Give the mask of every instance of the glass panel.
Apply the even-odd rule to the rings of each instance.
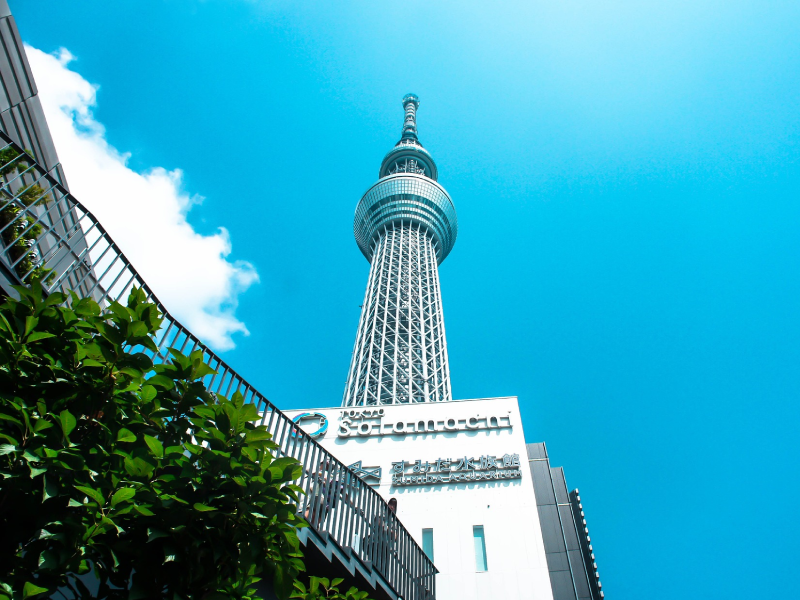
[[[476,561],[476,570],[479,572],[483,572],[487,571],[487,561],[485,543],[484,530],[483,526],[473,526],[473,533]]]
[[[433,529],[422,529],[422,541],[423,551],[428,558],[433,562],[434,560],[433,537]]]

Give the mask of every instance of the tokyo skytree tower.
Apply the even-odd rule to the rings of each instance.
[[[452,400],[449,368],[438,269],[453,247],[457,236],[457,219],[452,199],[437,181],[438,173],[434,159],[418,140],[416,126],[417,96],[408,93],[403,99],[405,115],[401,139],[383,159],[378,180],[364,195],[357,206],[354,223],[355,239],[371,266],[342,406],[352,407],[425,402],[439,402]]]

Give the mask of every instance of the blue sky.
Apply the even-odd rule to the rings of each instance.
[[[46,53],[65,47],[77,58],[69,67],[99,87],[94,116],[134,170],[182,169],[182,189],[205,198],[187,217],[196,230],[211,236],[221,225],[230,232],[231,259],[252,263],[261,280],[239,295],[235,315],[249,330],[224,357],[273,401],[285,408],[338,405],[341,397],[368,271],[352,237],[353,210],[362,193],[374,182],[382,156],[399,138],[404,93],[420,95],[419,133],[459,211],[459,239],[440,270],[454,394],[458,398],[519,395],[528,441],[546,441],[554,465],[564,465],[569,485],[580,488],[604,588],[611,599],[793,597],[797,527],[791,508],[800,488],[797,461],[800,328],[798,324],[800,197],[800,3],[740,1],[604,2],[357,2],[313,3],[218,0],[125,2],[11,1],[23,40]]]

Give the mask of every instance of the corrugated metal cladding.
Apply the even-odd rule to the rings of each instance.
[[[600,600],[604,597],[597,573],[579,498],[575,489],[573,502],[567,487],[563,469],[551,467],[544,442],[526,445],[544,543],[554,600]]]
[[[44,166],[66,187],[66,180],[58,159],[51,135],[47,125],[32,73],[23,46],[19,32],[6,0],[0,0],[0,129],[18,144],[33,154],[39,164]]]

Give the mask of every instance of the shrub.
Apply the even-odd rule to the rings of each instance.
[[[40,285],[16,288],[22,299],[8,299],[0,308],[0,586],[0,599],[38,597],[213,599],[255,597],[253,585],[265,574],[273,579],[278,596],[287,597],[302,566],[296,529],[306,524],[296,513],[298,488],[291,483],[302,471],[295,459],[274,457],[276,447],[253,405],[244,403],[240,393],[228,398],[208,392],[200,379],[212,372],[199,350],[187,356],[171,348],[169,363],[154,365],[144,350],[153,351],[162,319],[155,305],[146,301],[143,291],[134,288],[125,306],[114,302],[104,311],[93,301],[56,294],[45,297]]]

